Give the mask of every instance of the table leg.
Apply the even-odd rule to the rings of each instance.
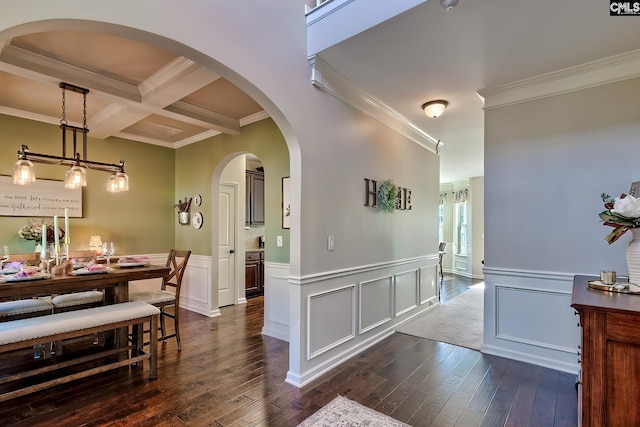
[[[115,303],[121,303],[128,302],[129,298],[128,291],[128,281],[124,281],[118,283],[114,290],[115,291],[114,300]],[[124,327],[120,328],[116,331],[117,336],[117,340],[120,348],[124,348],[128,347],[129,343],[129,327]],[[123,352],[119,354],[119,360],[123,360],[127,358],[127,355]]]

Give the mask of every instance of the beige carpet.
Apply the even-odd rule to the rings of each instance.
[[[411,427],[408,425],[344,397],[338,396],[304,421],[297,426],[300,427],[334,427],[338,426],[349,427],[363,426],[372,427]]]
[[[415,319],[397,328],[397,332],[461,346],[480,351],[483,339],[483,308],[484,284],[473,285],[463,293],[419,316]]]

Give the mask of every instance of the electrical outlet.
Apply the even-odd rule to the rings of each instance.
[[[333,251],[335,248],[334,236],[328,236],[327,241],[327,250],[329,251]]]
[[[283,245],[283,237],[280,235],[278,235],[276,241],[277,248],[278,247],[282,247]]]

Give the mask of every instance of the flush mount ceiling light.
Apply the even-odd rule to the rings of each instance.
[[[460,0],[440,0],[440,2],[443,8],[447,11],[449,11],[453,9],[458,5],[459,1]]]
[[[434,100],[423,104],[421,108],[428,117],[435,118],[439,117],[443,113],[445,109],[448,105],[448,102],[444,100]]]
[[[59,84],[62,91],[62,117],[59,125],[62,130],[62,156],[57,156],[30,152],[26,145],[22,145],[18,153],[18,159],[13,168],[13,184],[26,185],[35,181],[35,175],[33,169],[33,163],[63,165],[69,167],[64,180],[65,188],[76,189],[86,185],[86,169],[96,170],[106,172],[111,174],[108,181],[107,191],[114,192],[128,191],[128,177],[124,170],[124,160],[117,164],[112,164],[87,160],[87,135],[89,131],[87,127],[87,119],[86,101],[89,90],[63,82]],[[66,89],[83,95],[83,127],[70,126],[66,119]],[[70,131],[72,133],[73,151],[73,157],[66,157],[67,145],[67,135]],[[82,133],[82,159],[78,150],[77,132]]]

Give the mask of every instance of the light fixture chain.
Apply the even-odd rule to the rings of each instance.
[[[84,92],[83,95],[83,128],[86,129],[87,129],[87,92]]]
[[[66,90],[64,86],[62,88],[62,116],[60,124],[65,125],[67,124],[66,117]]]

